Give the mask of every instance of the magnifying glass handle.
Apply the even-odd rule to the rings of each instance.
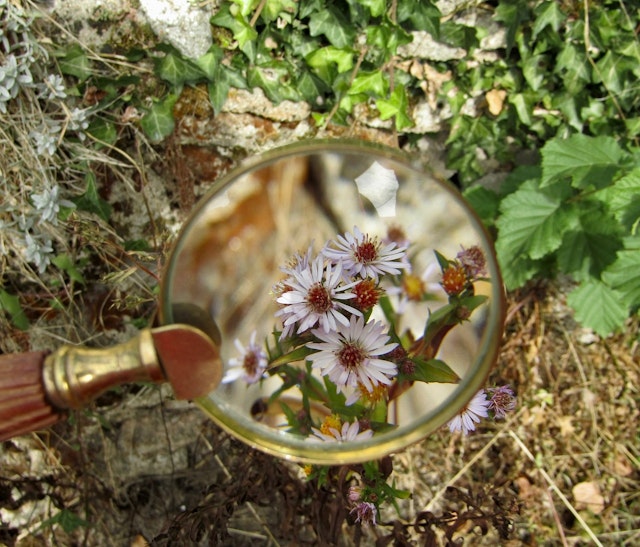
[[[169,380],[177,399],[192,399],[206,395],[219,384],[222,374],[222,366],[216,344],[200,330],[186,325],[171,325],[163,327],[143,330],[135,338],[111,348],[97,349],[78,346],[64,346],[52,353],[40,352],[0,355],[0,441],[21,434],[50,426],[65,416],[65,410],[83,408],[104,391],[121,384],[139,382],[162,383]]]
[[[53,407],[47,400],[42,382],[42,371],[47,352],[38,351],[19,354],[0,355],[0,441],[29,432],[46,428],[54,424],[63,417],[64,413]]]

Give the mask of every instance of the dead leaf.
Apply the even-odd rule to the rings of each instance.
[[[600,514],[604,509],[605,502],[597,483],[592,481],[587,482],[582,482],[575,485],[572,490],[573,495],[576,506],[576,509],[589,509],[595,514]]]
[[[502,89],[493,89],[486,93],[485,98],[486,99],[489,111],[492,115],[496,116],[500,114],[503,108],[505,99],[507,95],[506,91]]]

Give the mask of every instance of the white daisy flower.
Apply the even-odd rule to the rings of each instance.
[[[480,419],[488,417],[488,410],[490,405],[490,401],[488,401],[484,390],[480,390],[461,411],[461,412],[448,422],[448,426],[451,432],[460,431],[466,435],[470,432],[475,430],[475,424],[480,422]]]
[[[312,428],[313,435],[326,442],[342,442],[363,440],[371,438],[374,430],[368,429],[361,432],[359,430],[360,426],[357,420],[351,423],[345,421],[340,430],[333,427],[322,427],[322,429]]]
[[[307,358],[312,361],[314,369],[319,369],[322,375],[328,375],[340,393],[346,387],[357,388],[360,383],[371,393],[378,384],[391,385],[391,378],[397,374],[397,367],[394,363],[378,358],[393,350],[398,344],[389,342],[390,338],[385,332],[385,327],[382,322],[374,321],[366,324],[363,317],[351,316],[348,327],[340,332],[333,331],[325,332],[316,328],[312,332],[321,342],[307,342],[307,347],[320,350]]]
[[[347,326],[350,321],[340,312],[345,311],[352,314],[361,315],[360,311],[341,301],[354,298],[353,293],[347,291],[356,283],[342,284],[342,270],[340,265],[328,263],[325,270],[323,257],[319,256],[304,268],[289,268],[291,275],[283,284],[286,288],[275,301],[285,306],[275,314],[283,319],[284,328],[281,338],[288,336],[297,322],[297,333],[301,333],[319,324],[324,333],[338,328],[338,323]]]
[[[383,245],[377,238],[371,238],[359,230],[355,225],[352,234],[347,232],[342,236],[338,235],[336,241],[329,242],[321,252],[326,257],[335,262],[341,262],[344,273],[350,276],[358,275],[362,278],[372,278],[377,282],[379,274],[399,274],[402,269],[406,269],[409,263],[405,260],[407,247],[399,246],[395,241]]]
[[[268,359],[267,355],[260,345],[256,344],[256,331],[252,331],[249,343],[246,347],[242,345],[238,339],[235,340],[235,345],[240,355],[238,358],[233,358],[228,361],[230,367],[223,378],[221,383],[229,383],[243,377],[248,384],[252,384],[258,381],[262,378],[268,363]]]

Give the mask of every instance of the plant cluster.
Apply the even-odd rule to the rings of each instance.
[[[297,253],[281,268],[286,277],[272,290],[279,308],[275,315],[282,327],[274,328],[272,344],[257,344],[255,330],[247,346],[235,341],[240,356],[230,360],[223,382],[263,383],[269,378],[279,378],[278,386],[266,387],[265,409],[278,404],[287,420],[281,425],[288,433],[306,438],[311,442],[348,443],[368,439],[398,426],[388,417],[398,400],[420,383],[456,383],[460,379],[440,355],[441,345],[452,329],[470,319],[474,311],[485,303],[487,297],[476,294],[477,285],[485,280],[485,257],[478,245],[463,249],[452,260],[435,251],[435,268],[427,266],[424,273],[414,272],[412,247],[400,225],[394,225],[383,238],[355,229],[327,242],[317,254],[311,246],[305,253]],[[380,506],[410,495],[388,483],[391,472],[382,462],[368,462],[360,466],[345,467],[342,479],[350,485],[347,500],[353,523],[375,525]],[[515,408],[515,396],[508,386],[480,391],[448,424],[451,431],[472,432],[481,418],[493,417],[500,419]],[[336,471],[330,467],[306,467],[310,479],[323,486]],[[422,332],[417,334],[409,325],[414,317],[425,323]],[[439,269],[439,281],[428,279]]]

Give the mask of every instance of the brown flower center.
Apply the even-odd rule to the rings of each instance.
[[[339,363],[346,368],[351,369],[355,368],[362,364],[367,354],[358,346],[350,344],[346,344],[340,350],[337,355]]]
[[[372,262],[378,258],[378,246],[376,242],[370,241],[367,237],[363,242],[358,245],[355,251],[355,257],[357,261],[364,264]]]
[[[332,305],[331,297],[327,289],[321,283],[317,283],[309,289],[307,296],[307,302],[314,313],[324,313],[331,309]]]
[[[258,357],[255,352],[251,351],[244,356],[243,363],[243,368],[247,375],[250,377],[256,374],[258,368],[259,362]]]

